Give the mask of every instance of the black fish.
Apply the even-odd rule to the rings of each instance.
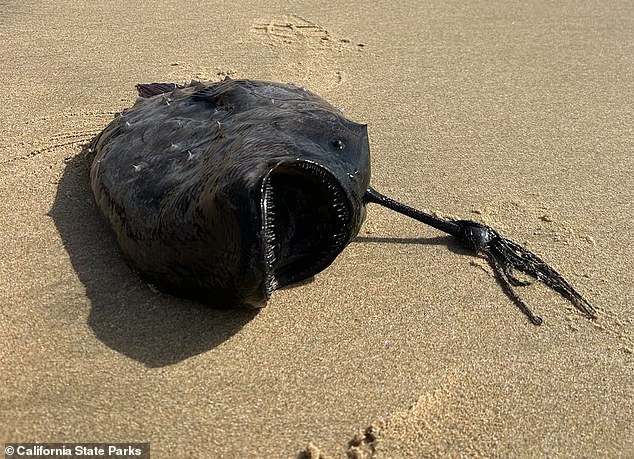
[[[127,261],[140,276],[163,291],[216,306],[263,306],[275,289],[307,279],[326,268],[357,234],[365,216],[365,205],[369,202],[381,204],[454,236],[466,246],[487,255],[502,286],[534,324],[541,323],[511,287],[526,284],[512,274],[516,268],[548,284],[591,318],[597,317],[593,308],[564,278],[528,250],[504,238],[490,227],[471,221],[442,220],[394,201],[370,187],[370,164],[367,126],[347,120],[340,111],[319,97],[299,87],[259,81],[227,79],[217,83],[194,82],[187,86],[159,83],[136,86],[141,98],[106,127],[90,144],[95,156],[91,171],[92,187],[99,207],[112,225]]]

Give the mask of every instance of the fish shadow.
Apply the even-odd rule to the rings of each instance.
[[[145,284],[125,263],[114,234],[97,208],[90,185],[89,171],[91,160],[85,147],[78,154],[68,160],[58,186],[56,197],[49,213],[60,234],[74,269],[84,286],[91,305],[88,324],[97,338],[110,348],[150,367],[163,367],[211,350],[231,337],[257,315],[257,310],[213,309],[194,302],[158,293]]]
[[[359,236],[355,238],[353,242],[360,243],[373,243],[384,244],[388,243],[393,244],[410,244],[433,245],[439,245],[446,246],[448,250],[460,255],[472,256],[476,255],[473,250],[466,248],[456,239],[452,236],[419,237],[413,238],[391,237]]]

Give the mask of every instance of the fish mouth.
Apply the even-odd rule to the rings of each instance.
[[[352,231],[353,206],[340,181],[326,168],[314,162],[302,160],[297,160],[292,162],[279,164],[271,169],[263,179],[261,190],[262,231],[264,247],[264,258],[266,270],[265,286],[267,298],[276,289],[309,278],[329,266],[350,240]]]

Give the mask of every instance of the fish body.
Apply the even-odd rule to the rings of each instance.
[[[91,184],[98,207],[112,226],[127,262],[141,277],[163,291],[219,307],[263,307],[275,289],[307,279],[326,268],[357,234],[365,216],[364,195],[370,180],[370,162],[367,126],[347,120],[338,109],[313,93],[296,86],[261,81],[228,79],[212,83],[196,82],[184,87],[168,84],[139,85],[139,100],[111,122],[90,146],[95,155],[91,169]]]

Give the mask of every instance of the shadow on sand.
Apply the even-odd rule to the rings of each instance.
[[[86,151],[82,151],[68,161],[58,187],[56,198],[49,214],[52,218],[60,234],[74,269],[85,287],[91,306],[88,322],[96,337],[109,347],[150,367],[160,367],[172,364],[212,349],[231,337],[257,315],[257,311],[245,310],[220,310],[208,308],[193,302],[154,292],[130,270],[123,259],[114,235],[95,204],[89,182],[90,160]]]
[[[74,269],[85,287],[91,306],[88,323],[97,338],[111,348],[150,367],[160,367],[172,364],[212,349],[231,337],[258,314],[256,310],[223,310],[207,308],[197,303],[158,293],[151,289],[129,269],[122,256],[115,237],[105,219],[101,216],[95,203],[89,181],[90,157],[83,148],[79,153],[67,162],[50,214],[60,234]],[[353,242],[445,245],[454,252],[468,254],[452,237],[441,236],[421,238],[357,237]]]
[[[387,237],[359,236],[352,241],[358,243],[401,244],[437,245],[445,246],[450,251],[460,255],[474,256],[474,252],[466,248],[452,236],[444,235],[442,236],[409,238],[395,237]]]

